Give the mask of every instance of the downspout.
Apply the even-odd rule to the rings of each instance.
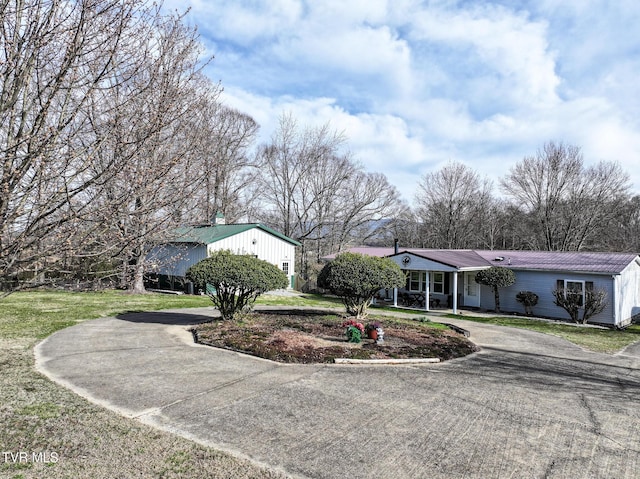
[[[614,326],[618,328],[618,319],[617,302],[616,302],[618,291],[618,279],[621,276],[616,275],[612,275],[613,285],[612,303],[612,307]]]
[[[397,287],[394,287],[393,295],[393,299],[394,303],[393,302],[394,308],[398,306],[397,302],[398,296],[398,291]],[[398,238],[394,239],[394,255],[397,255],[398,251],[399,251],[398,244]]]

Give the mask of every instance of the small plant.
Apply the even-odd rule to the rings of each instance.
[[[379,328],[381,328],[381,324],[378,322],[371,322],[373,323],[368,323],[365,328],[365,332],[368,334],[370,332]]]
[[[592,287],[585,290],[583,296],[582,291],[562,288],[558,288],[552,291],[555,305],[565,309],[575,323],[579,323],[586,324],[591,317],[604,311],[608,304],[606,291],[602,290],[596,290]],[[582,317],[580,320],[580,310],[582,310]]]
[[[346,331],[346,334],[348,342],[353,343],[360,343],[362,339],[362,333],[360,329],[355,326],[349,326]]]
[[[342,327],[346,327],[347,328],[352,326],[356,328],[360,331],[361,335],[365,333],[365,329],[364,324],[353,319],[351,319],[344,322],[343,321]]]
[[[529,291],[521,291],[516,294],[516,300],[523,305],[525,309],[525,313],[530,316],[533,315],[533,307],[538,303],[539,297],[536,293]]]
[[[347,328],[345,332],[348,341],[354,343],[360,343],[363,335],[365,332],[365,327],[361,322],[357,322],[356,320],[351,319],[344,322],[341,326]]]

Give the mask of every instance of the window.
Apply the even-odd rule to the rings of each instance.
[[[583,307],[585,303],[585,291],[594,291],[594,283],[590,281],[572,280],[557,280],[557,288],[564,289],[564,293],[566,298],[575,297],[579,306]]]
[[[425,290],[427,284],[426,277],[426,272],[422,271],[408,271],[407,282],[407,289],[410,291],[420,292]]]
[[[289,275],[289,262],[282,262],[282,271],[287,275]]]
[[[432,275],[432,286],[431,291],[435,293],[444,293],[444,273],[440,272],[433,272]]]
[[[565,281],[565,295],[567,298],[571,298],[575,297],[576,301],[579,306],[584,306],[584,282],[580,281]]]
[[[409,278],[409,290],[412,291],[420,291],[420,272],[418,271],[410,271]]]

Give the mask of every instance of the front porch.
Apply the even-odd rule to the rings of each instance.
[[[427,312],[433,310],[450,309],[453,314],[457,314],[459,308],[480,308],[480,285],[474,281],[477,271],[487,268],[486,263],[478,264],[470,264],[465,255],[461,255],[464,261],[459,264],[446,257],[446,262],[441,260],[437,251],[427,251],[421,255],[406,251],[388,257],[400,266],[407,278],[404,288],[394,289],[391,298],[388,291],[384,291],[388,299],[392,299],[393,307],[404,307],[420,310]]]

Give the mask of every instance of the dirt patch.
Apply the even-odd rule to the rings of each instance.
[[[387,318],[375,318],[385,331],[384,344],[377,344],[374,340],[365,338],[359,343],[347,342],[344,324],[345,318],[339,315],[315,312],[259,312],[250,315],[238,322],[216,321],[199,325],[194,329],[194,335],[200,343],[247,353],[260,357],[286,363],[314,363],[333,362],[335,358],[372,359],[438,358],[443,361],[467,355],[479,349],[462,335],[436,323],[422,323],[396,320]]]

